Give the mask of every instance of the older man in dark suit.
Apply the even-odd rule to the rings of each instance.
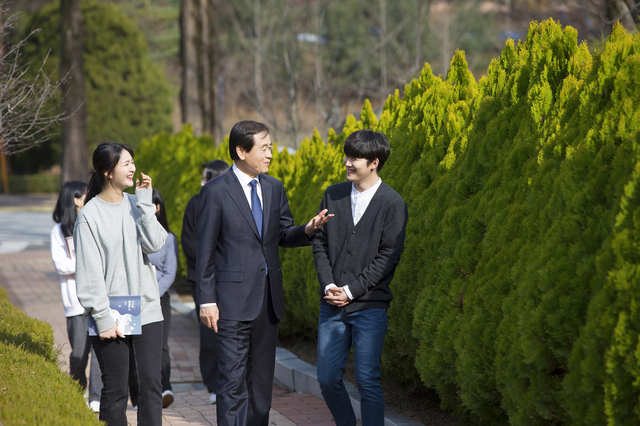
[[[216,332],[218,357],[217,402],[217,421],[219,426],[233,425],[268,426],[275,361],[275,351],[279,321],[284,316],[284,297],[278,247],[293,247],[310,245],[315,231],[332,217],[325,209],[303,226],[295,226],[282,183],[278,180],[266,175],[272,156],[272,147],[268,126],[254,121],[242,121],[233,126],[229,139],[229,150],[234,163],[232,170],[206,184],[200,191],[198,209],[197,298],[200,305],[200,317],[203,323]]]

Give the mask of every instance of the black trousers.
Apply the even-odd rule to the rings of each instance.
[[[170,355],[168,341],[171,325],[171,314],[170,295],[168,291],[161,296],[160,301],[162,313],[164,318],[163,322],[162,357],[161,384],[162,388],[162,392],[172,389],[170,381],[171,369]],[[133,406],[138,406],[139,397],[138,380],[135,373],[135,369],[130,369],[129,378],[129,389],[131,402]],[[130,354],[130,365],[134,364],[133,354]]]
[[[266,280],[262,308],[257,318],[252,321],[219,320],[217,338],[218,359],[217,402],[217,426],[267,426],[269,422],[269,413],[271,406],[276,347],[279,325],[279,321],[274,310],[268,280]]]
[[[203,382],[209,392],[215,392],[216,388],[216,383],[218,371],[217,366],[216,334],[213,330],[205,326],[200,319],[199,314],[199,304],[196,297],[196,282],[188,281],[191,286],[192,295],[196,305],[196,315],[199,325],[199,335],[200,339],[199,354],[199,358],[200,370]]]
[[[142,334],[113,339],[102,340],[97,336],[92,336],[91,341],[98,359],[102,373],[103,388],[101,398],[100,419],[106,422],[110,426],[127,426],[126,410],[128,393],[129,369],[134,368],[138,379],[139,399],[137,417],[139,425],[162,426],[161,369],[161,355],[163,326],[161,321],[142,326]],[[130,355],[134,360],[130,366]]]

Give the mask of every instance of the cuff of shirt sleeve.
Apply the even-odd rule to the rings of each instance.
[[[350,301],[354,299],[354,298],[349,289],[349,286],[347,285],[343,287],[343,288],[348,297]]]
[[[347,284],[347,286],[344,286],[343,288],[348,297],[350,301],[354,299],[354,298],[351,293]],[[325,296],[327,292],[327,291],[332,288],[337,288],[337,286],[333,283],[332,283],[325,286],[324,290]]]
[[[203,308],[211,306],[217,306],[217,303],[205,303],[200,305],[200,308]]]
[[[326,296],[327,291],[331,288],[333,288],[338,287],[333,283],[326,285],[324,289],[324,293]]]

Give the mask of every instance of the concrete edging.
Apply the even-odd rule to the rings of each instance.
[[[278,347],[276,350],[276,362],[274,374],[274,381],[276,385],[289,391],[309,393],[323,400],[317,379],[316,367],[313,366],[301,360],[293,353],[283,348]],[[390,409],[385,409],[385,426],[422,426],[422,424],[414,421],[405,416],[399,415]],[[171,295],[171,307],[183,315],[189,316],[197,323],[197,319],[194,307],[188,304],[182,303],[176,293],[172,290]],[[360,405],[360,396],[355,386],[349,382],[345,382],[357,418],[361,420]]]

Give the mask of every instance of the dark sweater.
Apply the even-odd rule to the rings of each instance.
[[[393,297],[389,285],[392,280],[403,250],[408,213],[404,200],[390,187],[383,182],[376,192],[358,224],[354,226],[351,210],[351,181],[329,186],[320,205],[320,210],[325,209],[336,216],[317,231],[313,247],[314,259],[320,287],[319,292],[322,303],[327,303],[323,300],[325,287],[332,283],[339,287],[347,285],[354,299],[344,308],[348,313],[368,308],[388,308]]]

